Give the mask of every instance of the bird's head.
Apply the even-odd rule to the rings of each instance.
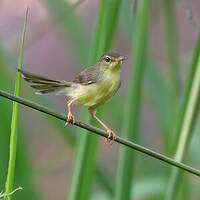
[[[99,63],[104,69],[108,69],[112,71],[116,71],[120,70],[122,63],[126,58],[127,57],[122,56],[118,53],[113,51],[109,51],[111,52],[108,52],[102,55],[100,59],[99,58]]]

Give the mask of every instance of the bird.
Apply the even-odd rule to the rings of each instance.
[[[122,56],[117,52],[113,51],[110,51],[105,53],[101,56],[96,64],[87,68],[75,76],[73,80],[71,81],[57,80],[51,79],[34,74],[21,69],[17,70],[22,74],[22,78],[26,81],[29,82],[30,86],[36,90],[36,94],[44,94],[53,93],[66,96],[70,99],[67,102],[68,113],[66,121],[65,126],[68,126],[70,122],[73,125],[75,122],[75,117],[72,113],[72,104],[80,104],[88,107],[88,111],[91,116],[97,120],[106,131],[108,133],[108,137],[106,138],[106,142],[116,140],[116,133],[112,130],[96,116],[96,109],[103,104],[109,99],[117,92],[121,85],[121,80],[120,75],[122,64],[126,57]]]

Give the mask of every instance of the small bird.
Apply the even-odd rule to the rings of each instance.
[[[108,143],[109,139],[116,140],[116,134],[101,121],[96,115],[96,108],[104,103],[116,93],[119,88],[121,84],[120,78],[120,74],[122,63],[126,58],[122,56],[116,52],[111,51],[102,55],[97,63],[93,66],[87,68],[75,76],[74,80],[70,82],[66,81],[55,80],[39,76],[25,71],[20,69],[17,71],[21,72],[22,76],[27,82],[31,83],[31,87],[37,90],[35,94],[41,94],[54,93],[67,96],[70,99],[67,101],[68,113],[67,118],[65,126],[69,126],[69,123],[74,124],[75,122],[75,116],[72,114],[71,107],[73,103],[81,104],[88,107],[88,111],[90,115],[96,119],[108,133],[108,137],[106,140]]]

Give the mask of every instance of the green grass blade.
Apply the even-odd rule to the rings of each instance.
[[[145,154],[151,157],[153,157],[159,160],[182,169],[195,175],[200,176],[200,170],[194,168],[183,163],[177,161],[164,155],[149,149],[145,147],[130,141],[126,139],[120,138],[122,137],[117,136],[116,141],[118,143],[124,145],[133,149],[137,151]],[[24,105],[41,112],[45,113],[54,117],[61,120],[66,121],[66,115],[54,111],[48,108],[35,103],[20,97],[13,95],[2,90],[0,90],[0,96],[19,103]],[[104,130],[98,128],[94,126],[93,126],[79,121],[75,121],[74,125],[89,131],[88,134],[92,133],[100,136],[107,137],[108,137],[108,133]]]
[[[12,192],[14,182],[15,166],[16,155],[17,145],[17,138],[18,126],[18,122],[19,104],[15,102],[13,104],[13,110],[11,126],[10,146],[10,151],[9,162],[7,178],[5,187],[6,191],[5,193],[8,194]],[[25,17],[23,34],[22,35],[21,50],[19,59],[18,68],[21,69],[22,67],[23,52],[25,35],[26,28],[28,15],[28,9],[27,9]],[[15,95],[18,96],[20,95],[20,85],[21,75],[18,71],[17,76],[17,78],[15,91]]]
[[[104,15],[105,29],[104,27],[101,31],[101,36],[103,39],[101,40],[100,47],[98,52],[98,56],[101,56],[102,54],[103,53],[109,50],[110,50],[111,45],[114,38],[114,35],[116,30],[118,19],[119,13],[119,9],[121,4],[120,3],[121,0],[116,0],[114,1],[107,1],[105,5],[104,4],[104,9],[105,17]]]
[[[180,135],[175,155],[176,160],[178,161],[182,161],[187,150],[193,133],[193,131],[197,117],[200,99],[200,45],[200,37],[199,37],[193,59],[191,67],[186,91],[182,108],[180,114],[179,122],[178,127],[176,131],[176,135]],[[166,197],[165,199],[168,200],[175,199],[175,196],[177,191],[180,184],[180,179],[182,175],[180,171],[176,169],[173,169],[169,179],[168,187]]]
[[[35,189],[33,178],[33,169],[32,171],[33,166],[30,162],[26,144],[26,140],[25,138],[26,134],[23,134],[23,130],[21,130],[19,136],[17,147],[17,152],[15,172],[15,182],[14,189],[20,185],[25,187],[26,189],[21,192],[17,193],[15,196],[16,199],[27,199],[27,196],[29,196],[29,200],[40,199],[39,194]],[[2,99],[0,99],[0,108],[1,112],[0,117],[0,155],[0,191],[5,187],[6,177],[8,169],[8,159],[9,151],[8,146],[9,148],[10,126],[10,120],[12,116],[12,102],[6,102]],[[12,76],[10,76],[8,68],[10,64],[9,65],[11,58],[7,57],[7,53],[3,47],[1,41],[0,42],[0,88],[5,89],[3,90],[11,91],[15,82]]]
[[[175,27],[176,18],[175,17],[175,2],[172,0],[164,0],[164,4],[166,23],[166,35],[168,47],[168,52],[170,68],[170,77],[171,87],[175,88],[173,92],[174,94],[175,99],[177,95],[177,91],[176,91],[179,87],[179,71],[178,50],[177,39],[178,39],[176,34]]]
[[[130,84],[129,82],[130,87],[128,93],[126,105],[125,109],[125,113],[122,132],[125,138],[130,139],[128,140],[134,141],[137,139],[139,124],[140,113],[141,91],[141,87],[144,71],[147,40],[148,25],[149,17],[150,2],[151,1],[147,0],[140,1],[141,5],[136,21],[136,25],[137,29],[136,33],[133,37],[133,48],[138,50],[134,52],[133,68],[130,77]],[[116,184],[115,195],[115,200],[119,200],[124,199],[128,200],[131,199],[131,191],[133,176],[133,166],[134,156],[132,150],[131,152],[129,148],[123,147],[120,150],[120,157],[118,167]]]
[[[169,63],[169,68],[168,85],[169,95],[168,100],[170,105],[167,114],[168,118],[169,130],[165,138],[165,144],[168,153],[172,153],[173,151],[171,144],[173,143],[174,139],[174,133],[173,135],[170,133],[174,132],[174,128],[176,124],[177,116],[177,109],[180,90],[179,71],[179,61],[178,56],[179,58],[178,49],[178,38],[176,32],[175,24],[176,20],[175,13],[175,4],[176,2],[172,0],[163,0],[163,2],[165,14],[166,24],[165,22],[166,30],[166,40],[168,53]]]
[[[96,154],[98,143],[98,136],[91,136],[86,134],[82,134],[80,140],[80,142],[78,146],[76,159],[75,164],[75,168],[73,172],[72,182],[71,187],[69,199],[71,200],[88,199],[90,195],[91,191],[92,182],[95,166]],[[110,25],[114,31],[117,23],[117,17],[118,11],[116,12],[113,10],[119,8],[116,6],[114,6],[109,9],[104,9],[108,6],[109,2],[105,0],[101,0],[99,8],[99,12],[97,21],[95,34],[91,50],[89,62],[90,65],[95,63],[100,55],[107,49],[111,46],[112,39],[104,46],[102,46],[107,38],[109,33],[104,32]],[[106,16],[108,16],[107,12],[111,12],[115,13],[115,17],[111,23],[111,20],[108,24]],[[84,118],[89,121],[89,113],[84,114]],[[114,5],[118,3],[119,4],[118,0],[113,1]]]
[[[103,31],[105,27],[106,15],[105,11],[106,9],[106,2],[105,0],[101,0],[99,4],[98,18],[97,18],[95,31],[93,40],[90,51],[89,60],[88,64],[91,65],[95,63],[97,61],[99,53],[102,40],[102,36],[106,37],[103,35]]]

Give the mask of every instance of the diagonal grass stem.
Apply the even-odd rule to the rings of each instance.
[[[147,148],[130,141],[126,139],[120,138],[122,137],[117,136],[116,142],[131,148],[135,150],[150,156],[164,162],[184,170],[200,177],[200,170],[196,169],[192,167],[177,161],[164,155],[151,150]],[[1,96],[29,107],[52,116],[56,118],[61,120],[66,121],[66,116],[65,114],[56,112],[48,108],[35,103],[31,101],[25,99],[21,97],[16,96],[1,90],[0,91],[0,96]],[[89,131],[88,133],[93,133],[104,137],[108,137],[108,133],[100,129],[85,123],[76,121],[75,126],[85,129]]]

